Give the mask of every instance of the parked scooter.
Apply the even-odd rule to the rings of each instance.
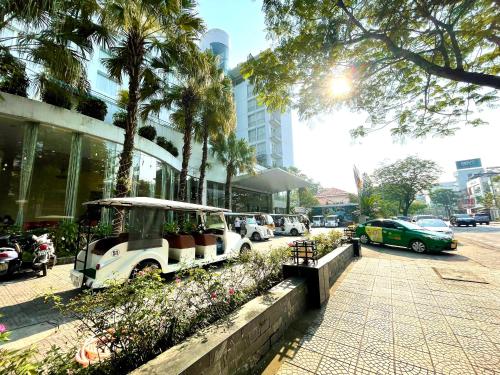
[[[32,267],[35,272],[41,272],[43,276],[47,276],[47,271],[50,267],[50,270],[56,264],[57,260],[53,243],[49,237],[47,233],[40,236],[33,235],[32,238],[34,242],[33,249],[33,256]]]
[[[11,275],[16,272],[20,271],[22,264],[22,248],[18,242],[17,237],[9,235],[4,236],[0,237],[0,276],[5,275]]]

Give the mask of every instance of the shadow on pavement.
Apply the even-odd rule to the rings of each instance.
[[[28,301],[0,308],[1,321],[11,333],[11,341],[18,340],[56,327],[61,324],[69,322],[73,320],[62,316],[54,307],[52,302],[45,302],[45,296],[41,295]],[[74,297],[79,293],[79,289],[75,289],[54,293],[54,296],[60,297],[63,303]]]
[[[365,254],[362,255],[373,256],[373,252],[380,255],[389,255],[415,260],[420,259],[438,261],[443,261],[462,262],[470,261],[469,258],[460,254],[460,245],[456,251],[429,252],[422,254],[416,253],[409,249],[404,248],[392,247],[385,245],[373,244],[368,245],[362,245],[362,251],[365,250]]]

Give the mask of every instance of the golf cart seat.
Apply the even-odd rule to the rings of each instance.
[[[187,262],[195,260],[195,248],[196,246],[194,237],[192,235],[176,234],[167,234],[163,237],[168,241],[169,247],[169,257],[179,262]]]
[[[210,234],[203,234],[197,233],[193,235],[195,241],[195,245],[196,243],[195,250],[196,256],[206,259],[214,258],[217,254],[217,248],[216,244],[217,240],[217,236]]]
[[[129,237],[129,233],[120,233],[118,236],[108,237],[98,240],[94,245],[94,247],[91,252],[97,255],[103,255],[109,250],[113,247],[117,245],[128,241]]]
[[[216,236],[211,234],[205,234],[195,233],[197,234],[193,234],[194,240],[196,245],[207,246],[216,244]]]

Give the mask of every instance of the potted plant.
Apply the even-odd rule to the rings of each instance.
[[[85,96],[80,99],[76,110],[80,113],[88,116],[103,121],[107,113],[107,106],[105,102],[95,97],[89,96]]]
[[[154,141],[155,138],[157,133],[155,127],[150,125],[149,125],[139,128],[138,133],[141,136],[151,141]]]
[[[71,109],[72,104],[71,100],[71,96],[67,89],[61,85],[49,79],[42,77],[40,80],[42,88],[41,89],[41,96],[43,102],[67,109]]]
[[[161,147],[168,151],[171,154],[175,157],[177,157],[179,154],[177,147],[170,141],[168,140],[164,137],[157,137],[156,143]]]
[[[123,129],[127,128],[126,127],[126,116],[127,116],[126,112],[122,111],[119,111],[114,114],[113,115],[113,123],[114,125]]]
[[[25,65],[20,62],[15,60],[11,54],[0,56],[0,60],[2,60],[2,65],[0,68],[0,91],[6,92],[11,94],[20,96],[27,97],[27,91],[29,84],[29,80],[26,74],[25,69]]]

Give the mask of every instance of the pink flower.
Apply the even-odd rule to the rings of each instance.
[[[0,324],[0,334],[6,332],[7,330],[6,326],[4,324]]]
[[[175,281],[178,285],[181,281],[181,279],[180,278],[176,278]]]
[[[214,300],[218,297],[217,296],[216,292],[212,292],[211,295],[211,299]]]
[[[231,296],[235,294],[235,289],[234,288],[230,288],[229,291],[229,295],[231,295]]]

